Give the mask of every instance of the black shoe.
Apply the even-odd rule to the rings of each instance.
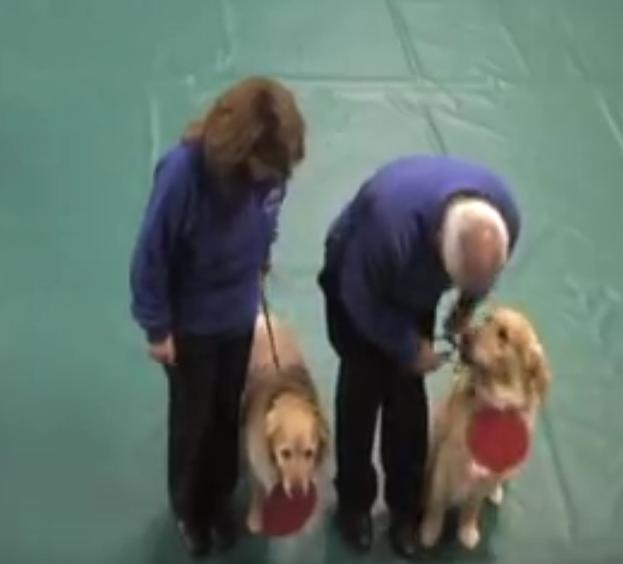
[[[238,528],[234,512],[232,508],[228,506],[216,514],[212,521],[212,526],[217,539],[218,544],[221,549],[226,551],[231,549],[236,545],[238,538]]]
[[[373,531],[372,520],[370,514],[366,512],[351,512],[338,510],[336,518],[338,529],[343,539],[350,547],[359,552],[366,552],[370,550],[373,539]]]
[[[187,522],[179,519],[176,523],[179,533],[189,554],[195,559],[199,559],[208,556],[212,550],[212,540],[210,532],[199,533],[197,530],[189,526]]]
[[[416,521],[402,518],[398,519],[393,518],[391,522],[390,527],[388,532],[390,544],[394,552],[399,556],[404,558],[411,559],[418,553],[418,543]]]

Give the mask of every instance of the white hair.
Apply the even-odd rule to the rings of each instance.
[[[444,265],[451,278],[455,283],[462,279],[463,264],[461,239],[463,234],[474,221],[486,223],[496,230],[502,244],[502,265],[507,261],[509,246],[509,235],[507,226],[501,214],[493,205],[478,197],[465,197],[452,202],[446,211],[441,230],[441,252]]]

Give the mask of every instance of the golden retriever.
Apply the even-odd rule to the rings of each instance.
[[[470,327],[462,338],[461,349],[461,363],[449,395],[436,414],[432,429],[432,441],[428,467],[427,494],[424,517],[421,524],[420,537],[423,546],[432,547],[437,543],[442,531],[445,513],[452,505],[459,508],[458,538],[463,546],[469,549],[475,548],[481,539],[478,522],[481,507],[486,497],[498,506],[503,500],[503,483],[517,473],[518,467],[502,475],[494,474],[476,463],[469,453],[466,437],[471,415],[480,406],[487,405],[501,409],[519,409],[532,436],[539,408],[542,404],[551,378],[543,348],[532,325],[526,317],[517,311],[507,308],[495,308],[480,327]]]
[[[262,507],[265,497],[277,484],[281,484],[286,494],[290,495],[296,490],[307,492],[328,454],[329,431],[326,419],[320,407],[318,397],[294,332],[287,326],[274,317],[270,317],[279,363],[279,370],[274,364],[265,316],[258,316],[250,360],[243,406],[243,425],[246,453],[251,475],[251,499],[246,524],[251,532],[256,533],[262,530]]]

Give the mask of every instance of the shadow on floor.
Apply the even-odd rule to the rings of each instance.
[[[332,511],[325,510],[316,524],[303,533],[294,537],[281,539],[268,539],[244,534],[236,548],[228,553],[214,553],[207,561],[212,563],[245,564],[255,564],[259,562],[268,562],[275,564],[350,564],[382,561],[386,563],[399,562],[390,549],[386,540],[387,518],[383,513],[375,519],[376,541],[372,551],[366,555],[353,554],[340,540],[333,525]],[[156,517],[148,526],[143,537],[134,549],[139,558],[133,560],[146,564],[165,564],[193,562],[187,555],[170,513],[166,512]],[[420,553],[416,561],[434,563],[457,562],[491,562],[496,559],[490,548],[490,540],[496,528],[498,517],[497,509],[488,508],[483,515],[482,522],[483,541],[477,550],[468,552],[461,548],[456,540],[456,515],[449,514],[441,543],[438,548]]]

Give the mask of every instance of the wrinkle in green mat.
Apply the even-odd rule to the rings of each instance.
[[[617,562],[623,559],[622,416],[620,412],[623,314],[620,210],[623,205],[623,77],[620,64],[622,3],[617,0],[386,0],[302,1],[209,0],[201,3],[128,0],[102,3],[58,0],[0,3],[0,258],[0,559],[11,564],[51,563],[155,564],[187,561],[167,512],[164,475],[165,383],[159,371],[146,360],[141,337],[128,317],[127,264],[156,160],[191,118],[223,87],[246,73],[271,73],[286,81],[300,98],[309,126],[308,157],[296,177],[283,216],[270,295],[277,311],[297,324],[324,400],[331,409],[336,365],[324,335],[322,306],[315,282],[324,233],[335,213],[369,173],[388,158],[415,151],[451,152],[480,160],[502,171],[516,186],[527,224],[512,268],[504,278],[495,298],[525,309],[539,326],[554,368],[555,381],[527,469],[511,486],[502,510],[488,513],[485,544],[472,556],[460,551],[452,541],[430,557],[432,561],[573,564]],[[378,506],[378,543],[369,558],[356,558],[341,546],[330,523],[330,512],[307,537],[289,541],[246,539],[235,552],[214,562],[334,563],[395,561],[381,535],[386,519]],[[430,377],[431,396],[444,393],[449,373]]]

